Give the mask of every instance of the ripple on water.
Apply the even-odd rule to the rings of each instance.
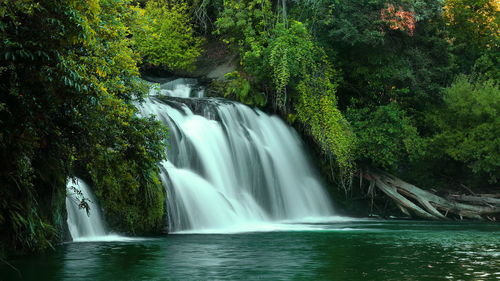
[[[500,280],[500,247],[499,226],[467,224],[444,225],[416,222],[388,222],[371,220],[361,221],[327,223],[321,222],[296,224],[289,222],[275,225],[274,231],[250,232],[231,234],[177,234],[159,238],[109,241],[90,241],[86,243],[69,243],[57,248],[56,252],[37,255],[15,257],[11,263],[22,272],[23,280],[291,280],[378,280],[390,281],[411,280]],[[5,266],[0,266],[1,280],[19,280],[16,273]]]

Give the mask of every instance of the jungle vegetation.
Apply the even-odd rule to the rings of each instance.
[[[463,185],[473,190],[497,190],[500,179],[500,36],[499,3],[494,0],[177,0],[87,0],[0,0],[0,249],[45,249],[61,239],[66,181],[77,176],[90,180],[113,228],[131,234],[156,233],[162,228],[165,193],[159,180],[157,164],[163,158],[168,131],[153,119],[137,117],[135,105],[145,97],[148,86],[138,78],[142,67],[157,67],[172,72],[193,70],[206,41],[223,41],[238,58],[238,70],[227,75],[220,90],[235,99],[276,112],[314,141],[322,155],[324,168],[346,192],[360,169],[380,169],[428,188],[451,188]]]

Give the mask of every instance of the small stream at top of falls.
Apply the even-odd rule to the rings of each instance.
[[[162,179],[167,191],[168,224],[170,232],[215,233],[250,231],[259,231],[279,222],[307,221],[313,219],[330,217],[334,215],[333,207],[326,192],[305,153],[304,146],[297,133],[277,116],[271,116],[261,111],[239,103],[216,98],[203,98],[204,89],[191,79],[177,79],[152,88],[152,95],[140,107],[141,116],[153,115],[168,126],[170,135],[166,161],[161,162]]]

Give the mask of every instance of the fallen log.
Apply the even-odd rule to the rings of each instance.
[[[396,201],[397,205],[401,208],[404,213],[409,214],[408,210],[412,211],[422,218],[431,219],[437,219],[437,217],[427,212],[400,194],[396,188],[390,185],[388,185],[379,179],[375,179],[375,185],[383,192],[395,201]]]
[[[459,195],[449,195],[448,198],[449,198],[456,201],[467,202],[481,204],[489,206],[495,206],[499,207],[500,205],[500,199],[480,196]]]
[[[444,220],[448,219],[453,215],[457,216],[461,219],[466,218],[481,220],[486,219],[490,219],[500,213],[500,205],[497,205],[497,199],[493,198],[489,198],[484,202],[485,198],[481,197],[481,201],[465,201],[444,198],[403,181],[396,177],[385,173],[365,172],[362,177],[374,183],[376,187],[393,200],[403,212],[410,213],[415,216],[426,219],[439,220]],[[489,202],[488,205],[483,204],[477,205],[472,203]],[[471,198],[476,196],[466,196],[465,198],[471,200]],[[474,198],[472,200],[480,200]]]
[[[496,193],[498,194],[475,194],[480,197],[496,198],[500,198],[500,193]],[[500,187],[498,188],[499,190],[500,188]]]

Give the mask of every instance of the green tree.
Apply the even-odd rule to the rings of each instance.
[[[478,82],[470,82],[467,76],[459,76],[451,86],[444,91],[444,106],[434,114],[433,120],[439,129],[439,133],[432,139],[432,145],[439,147],[444,154],[468,167],[472,173],[484,180],[488,179],[490,183],[497,183],[500,178],[500,141],[498,137],[500,133],[500,88],[497,81],[489,80]]]
[[[297,87],[298,97],[295,107],[298,119],[306,128],[322,150],[325,155],[329,156],[333,156],[343,181],[349,177],[354,170],[354,153],[356,145],[356,138],[349,123],[337,107],[337,102],[335,94],[336,89],[336,85],[327,78],[321,77],[317,77],[307,74]]]
[[[420,112],[432,105],[438,103],[441,98],[440,91],[452,81],[454,69],[450,45],[447,41],[441,10],[441,4],[435,0],[413,1],[384,1],[380,0],[366,1],[357,0],[351,1],[337,1],[323,0],[309,6],[306,1],[297,8],[296,14],[313,15],[313,23],[306,18],[303,22],[313,25],[313,36],[326,51],[332,63],[342,70],[343,80],[339,85],[338,94],[340,108],[385,105],[395,100],[413,118],[423,119]],[[420,127],[426,124],[416,124]]]
[[[158,170],[156,163],[164,157],[165,129],[153,119],[141,119],[136,116],[135,100],[144,96],[145,88],[138,79],[137,65],[141,57],[134,50],[129,26],[140,17],[127,1],[104,0],[74,1],[26,1],[0,2],[0,126],[0,180],[4,186],[0,190],[0,248],[37,249],[45,248],[58,239],[65,223],[63,218],[66,183],[69,177],[76,175],[90,179],[103,206],[118,205],[121,212],[112,211],[114,227],[131,232],[153,231],[162,227],[164,189],[158,181]],[[137,228],[126,228],[136,222]],[[152,191],[156,197],[150,201]],[[112,187],[120,191],[114,193]]]
[[[485,55],[493,57],[496,62],[497,69],[500,50],[500,4],[494,0],[446,0],[444,9],[445,11],[446,26],[449,31],[462,71],[468,74],[476,62],[481,56]]]
[[[201,52],[201,47],[202,39],[195,36],[195,32],[188,11],[188,7],[186,3],[172,3],[157,1],[148,1],[144,10],[140,9],[141,17],[145,22],[145,24],[135,26],[134,33],[134,39],[137,48],[141,55],[145,57],[145,61],[154,65],[165,67],[170,70],[192,70],[197,59]]]
[[[242,70],[246,75],[237,77],[248,77],[250,87],[264,91],[275,108],[291,122],[298,121],[321,148],[325,156],[336,161],[336,166],[343,176],[349,176],[354,169],[352,154],[354,144],[353,137],[348,123],[337,108],[337,102],[335,94],[337,85],[336,80],[338,75],[331,66],[323,49],[314,42],[309,30],[305,24],[287,17],[284,6],[285,2],[281,2],[275,13],[272,9],[272,2],[265,0],[239,1],[232,0],[224,2],[224,8],[216,22],[218,28],[216,33],[222,36],[226,42],[235,48],[240,54]]]
[[[379,168],[387,170],[391,172],[401,172],[400,167],[409,164],[412,159],[418,158],[422,145],[422,140],[419,135],[416,128],[412,125],[410,120],[402,109],[395,102],[390,104],[373,108],[349,109],[346,115],[352,126],[357,138],[358,143],[356,153],[356,158],[365,166]]]
[[[270,30],[273,28],[275,16],[272,11],[271,1],[267,0],[229,0],[224,2],[223,9],[215,22],[216,28],[213,34],[220,35],[222,40],[230,46],[234,50],[238,52],[242,69],[248,75],[240,75],[248,78],[252,86],[261,89],[265,88],[266,86],[264,81],[269,78],[267,74],[269,72],[268,65],[263,62],[270,34]]]
[[[295,21],[291,21],[289,25],[284,23],[280,23],[272,30],[266,53],[265,62],[269,63],[274,84],[274,89],[276,93],[276,102],[279,108],[284,109],[287,102],[287,88],[292,88],[298,84],[302,77],[315,70],[317,64],[324,56],[321,49],[314,45],[307,29],[302,23]]]

